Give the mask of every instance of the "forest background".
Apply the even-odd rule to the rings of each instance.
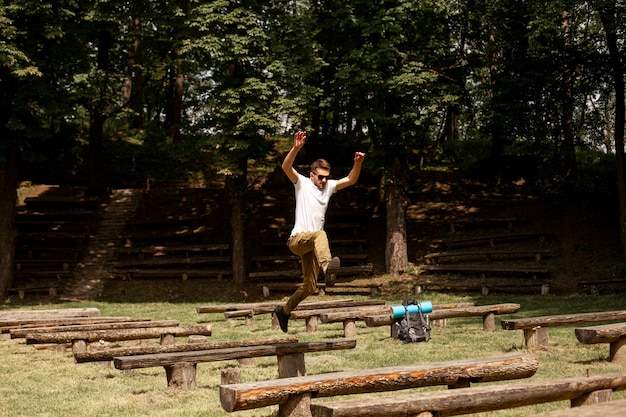
[[[364,1],[191,1],[135,1],[13,0],[0,3],[0,241],[0,295],[11,286],[14,257],[16,191],[22,181],[86,185],[93,195],[103,195],[108,188],[144,184],[148,180],[186,179],[206,183],[217,176],[224,178],[225,198],[232,236],[234,282],[245,282],[244,217],[251,168],[272,173],[280,156],[276,144],[300,128],[309,131],[309,140],[300,163],[329,155],[348,162],[356,149],[368,152],[365,170],[378,186],[386,217],[385,271],[393,276],[408,266],[406,219],[407,195],[413,181],[426,169],[465,170],[495,188],[505,181],[523,182],[531,192],[562,194],[609,188],[617,195],[618,229],[626,252],[626,193],[624,183],[624,74],[626,5],[618,0],[578,1]]]

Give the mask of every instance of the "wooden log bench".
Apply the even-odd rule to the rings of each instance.
[[[219,265],[230,264],[231,260],[230,256],[211,256],[207,257],[197,257],[185,258],[181,257],[177,258],[161,258],[159,257],[147,260],[119,261],[113,267],[114,271],[119,272],[123,272],[131,270],[146,269],[165,269],[197,268],[209,265]]]
[[[58,258],[62,256],[71,256],[72,261],[76,261],[84,252],[84,247],[46,246],[48,245],[39,246],[30,244],[31,245],[20,245],[16,246],[16,256],[23,257],[30,259],[38,259],[47,260],[51,257]]]
[[[96,196],[93,197],[89,196],[38,196],[36,197],[27,197],[24,201],[28,210],[57,210],[70,211],[75,210],[79,211],[92,210],[97,210],[100,203],[100,198]]]
[[[588,293],[597,293],[604,289],[609,288],[613,291],[619,289],[626,290],[626,279],[609,279],[605,280],[584,280],[577,283],[578,288]]]
[[[12,330],[27,329],[49,328],[52,327],[63,327],[77,325],[83,325],[109,323],[115,323],[137,321],[149,321],[151,318],[135,318],[123,316],[108,317],[102,316],[97,317],[88,317],[39,319],[15,320],[3,320],[0,326],[0,333],[11,333]]]
[[[306,328],[307,332],[314,332],[318,330],[318,323],[320,320],[321,315],[333,312],[345,312],[346,310],[367,312],[371,313],[377,311],[385,310],[389,311],[390,307],[386,305],[385,300],[367,300],[356,304],[356,303],[348,307],[327,308],[321,309],[311,309],[295,310],[291,312],[291,320],[306,320]]]
[[[195,311],[199,314],[210,313],[223,313],[228,311],[247,310],[254,310],[255,314],[272,313],[277,305],[281,305],[284,303],[275,301],[273,302],[245,303],[220,304],[203,306],[197,306]],[[362,302],[351,299],[336,299],[338,300],[314,301],[305,301],[299,304],[296,308],[296,310],[324,308],[331,308],[354,305]]]
[[[521,304],[511,303],[504,303],[502,304],[476,306],[466,306],[447,308],[441,308],[434,304],[432,313],[425,314],[429,321],[437,321],[446,320],[451,318],[472,317],[482,317],[483,327],[483,331],[495,331],[495,315],[513,314],[519,311]],[[397,337],[396,321],[388,311],[386,314],[371,314],[364,317],[365,324],[369,327],[391,326],[391,337]]]
[[[587,344],[609,343],[610,347],[609,354],[609,360],[612,362],[622,362],[626,361],[626,322],[621,323],[607,324],[603,325],[583,327],[575,329],[575,334],[580,343]]]
[[[442,385],[451,388],[469,387],[471,383],[500,381],[531,377],[538,369],[538,360],[536,356],[525,354],[508,354],[446,362],[427,363],[340,372],[335,372],[297,377],[282,378],[257,382],[234,384],[221,384],[220,389],[220,399],[222,407],[229,412],[259,408],[278,404],[280,417],[291,417],[310,416],[311,398],[382,392]]]
[[[595,404],[587,405],[581,408],[577,408],[575,413],[576,417],[596,417],[600,416],[605,417],[623,417],[626,406],[626,400],[611,400],[613,401],[602,402]],[[562,410],[557,410],[533,415],[527,417],[571,417],[573,413],[571,409],[564,409]]]
[[[21,321],[23,322],[32,320],[68,318],[85,317],[92,317],[100,315],[100,310],[97,308],[90,307],[88,308],[49,309],[47,310],[18,310],[0,311],[0,326],[4,326],[7,321],[11,321],[13,325],[16,321]]]
[[[440,252],[429,253],[424,256],[424,259],[431,264],[438,264],[442,258],[456,258],[479,257],[484,258],[486,262],[490,262],[495,257],[524,257],[529,256],[533,257],[536,262],[540,262],[543,260],[544,256],[551,253],[551,251],[546,249],[530,249],[528,250],[476,250],[466,251],[460,250]]]
[[[457,232],[457,228],[482,227],[501,226],[505,226],[507,230],[512,231],[515,224],[526,222],[528,221],[528,217],[516,217],[512,216],[510,217],[475,218],[463,218],[455,219],[450,222],[450,232],[453,234]]]
[[[26,293],[46,293],[52,299],[57,298],[58,292],[59,284],[55,283],[51,283],[46,285],[29,285],[13,287],[8,289],[8,293],[17,293],[20,300],[26,299]]]
[[[379,282],[356,283],[352,282],[336,282],[332,287],[328,287],[325,283],[317,283],[317,289],[314,294],[324,295],[327,294],[346,294],[350,293],[361,294],[359,293],[367,294],[373,297],[380,296],[382,292],[383,283]],[[269,282],[258,285],[262,287],[263,295],[266,298],[270,296],[271,291],[289,292],[293,292],[302,285],[301,283],[279,282]]]
[[[356,340],[350,339],[337,339],[328,341],[305,342],[238,347],[182,352],[137,355],[131,356],[115,357],[113,361],[116,369],[125,370],[152,367],[165,367],[168,383],[168,387],[184,389],[196,389],[196,369],[198,363],[261,357],[266,356],[276,356],[278,360],[279,377],[284,377],[304,375],[306,371],[303,354],[313,352],[324,352],[333,350],[352,349],[356,346]],[[172,367],[177,368],[177,372],[171,371]]]
[[[295,337],[285,337],[283,338],[259,339],[240,340],[212,342],[204,341],[191,341],[187,343],[165,345],[143,346],[127,346],[101,349],[92,351],[80,352],[73,353],[76,363],[101,362],[113,361],[115,357],[131,356],[151,354],[173,353],[204,350],[228,349],[255,346],[280,344],[297,343],[298,339]]]
[[[469,280],[455,281],[444,279],[431,279],[419,278],[414,281],[414,290],[415,294],[420,294],[428,290],[443,290],[466,291],[478,291],[483,295],[488,295],[492,290],[497,291],[504,291],[514,293],[533,291],[539,291],[539,295],[549,295],[551,283],[549,280],[537,280],[521,281],[517,279],[511,280],[487,280],[475,281]]]
[[[548,344],[548,331],[549,327],[576,325],[601,322],[613,322],[626,320],[626,310],[612,311],[581,313],[576,313],[556,315],[504,320],[500,321],[504,330],[523,330],[524,334],[524,343],[525,347],[544,346]]]
[[[251,262],[255,264],[256,270],[260,272],[268,268],[266,264],[275,265],[290,265],[292,269],[297,269],[300,264],[300,256],[288,254],[286,255],[260,255],[251,257]],[[341,260],[342,264],[357,264],[367,262],[368,258],[368,254],[364,253],[356,253],[354,254],[338,254]]]
[[[232,269],[226,268],[181,268],[149,269],[135,268],[116,271],[118,275],[122,275],[124,280],[141,279],[179,279],[183,281],[186,281],[191,278],[217,278],[218,280],[222,280],[224,276],[229,276],[233,274]]]
[[[73,265],[75,261],[74,259],[69,259],[57,258],[55,259],[20,259],[16,260],[15,265],[16,272],[17,271],[46,268],[55,267],[59,268],[63,271],[69,271],[71,265]]]
[[[387,322],[387,318],[391,319],[390,310],[390,306],[380,306],[383,307],[380,311],[374,311],[350,309],[345,311],[324,313],[319,316],[322,323],[330,323],[343,322],[344,337],[355,337],[356,333],[356,321],[365,321],[370,317],[380,318],[380,322]],[[445,309],[472,307],[474,306],[474,302],[463,302],[461,303],[450,303],[433,305],[433,310],[437,311]],[[445,327],[446,317],[438,318],[433,320],[427,315],[427,319],[441,327]],[[395,326],[395,320],[390,320],[387,324]],[[395,334],[395,328],[392,328],[392,334]],[[373,318],[369,320],[373,323]]]
[[[441,249],[447,249],[456,246],[466,246],[489,243],[491,247],[495,247],[497,243],[511,241],[528,241],[535,240],[543,244],[548,238],[553,237],[553,233],[538,232],[540,233],[510,233],[479,236],[472,236],[434,240],[433,244]]]
[[[443,264],[431,265],[427,264],[420,266],[420,273],[454,273],[478,275],[482,278],[485,278],[489,275],[503,275],[530,276],[534,278],[541,276],[547,275],[551,272],[547,266],[539,265],[489,265],[467,264]]]
[[[72,343],[72,353],[88,351],[91,343],[137,340],[159,338],[162,344],[168,344],[176,337],[184,337],[193,335],[210,336],[212,333],[212,325],[194,325],[196,326],[154,327],[150,327],[127,329],[94,330],[88,331],[74,331],[39,333],[27,333],[25,339],[27,344],[57,344],[65,346],[65,344]]]
[[[180,324],[178,320],[147,320],[141,321],[128,321],[110,322],[83,324],[68,325],[62,326],[50,327],[26,328],[10,330],[10,335],[11,339],[24,338],[28,335],[33,335],[39,333],[68,332],[121,329],[132,329],[156,327],[174,327]]]
[[[146,247],[124,247],[119,249],[119,255],[126,255],[135,256],[140,259],[144,259],[148,256],[154,257],[171,256],[182,256],[189,257],[192,255],[205,254],[217,252],[219,256],[224,256],[226,252],[230,250],[230,244],[226,243],[216,243],[204,245],[202,244],[194,245],[154,245]]]
[[[387,417],[414,416],[427,417],[460,415],[501,410],[559,401],[569,400],[571,407],[581,407],[574,410],[569,410],[568,416],[581,416],[588,404],[594,404],[605,401],[610,401],[613,391],[626,389],[626,373],[618,373],[583,377],[577,377],[531,382],[502,384],[458,389],[395,395],[391,396],[362,398],[339,401],[314,403],[310,407],[310,414],[299,413],[298,416],[327,417]]]

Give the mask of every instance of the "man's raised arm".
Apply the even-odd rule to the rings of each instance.
[[[300,131],[295,133],[294,138],[294,144],[282,163],[282,168],[285,173],[292,183],[297,183],[298,179],[298,175],[297,171],[293,168],[293,164],[298,153],[303,146],[305,142],[306,138],[306,132]]]

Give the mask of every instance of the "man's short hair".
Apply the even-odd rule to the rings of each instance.
[[[329,171],[331,170],[331,166],[329,162],[327,160],[323,159],[316,159],[311,165],[311,171],[316,173],[316,169],[319,168],[325,169]]]

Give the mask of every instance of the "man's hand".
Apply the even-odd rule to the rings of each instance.
[[[356,164],[362,164],[366,154],[362,152],[357,152],[355,153],[354,162]]]
[[[299,131],[294,134],[294,143],[293,147],[298,150],[302,148],[304,146],[306,139],[306,135],[307,135],[305,131]]]

